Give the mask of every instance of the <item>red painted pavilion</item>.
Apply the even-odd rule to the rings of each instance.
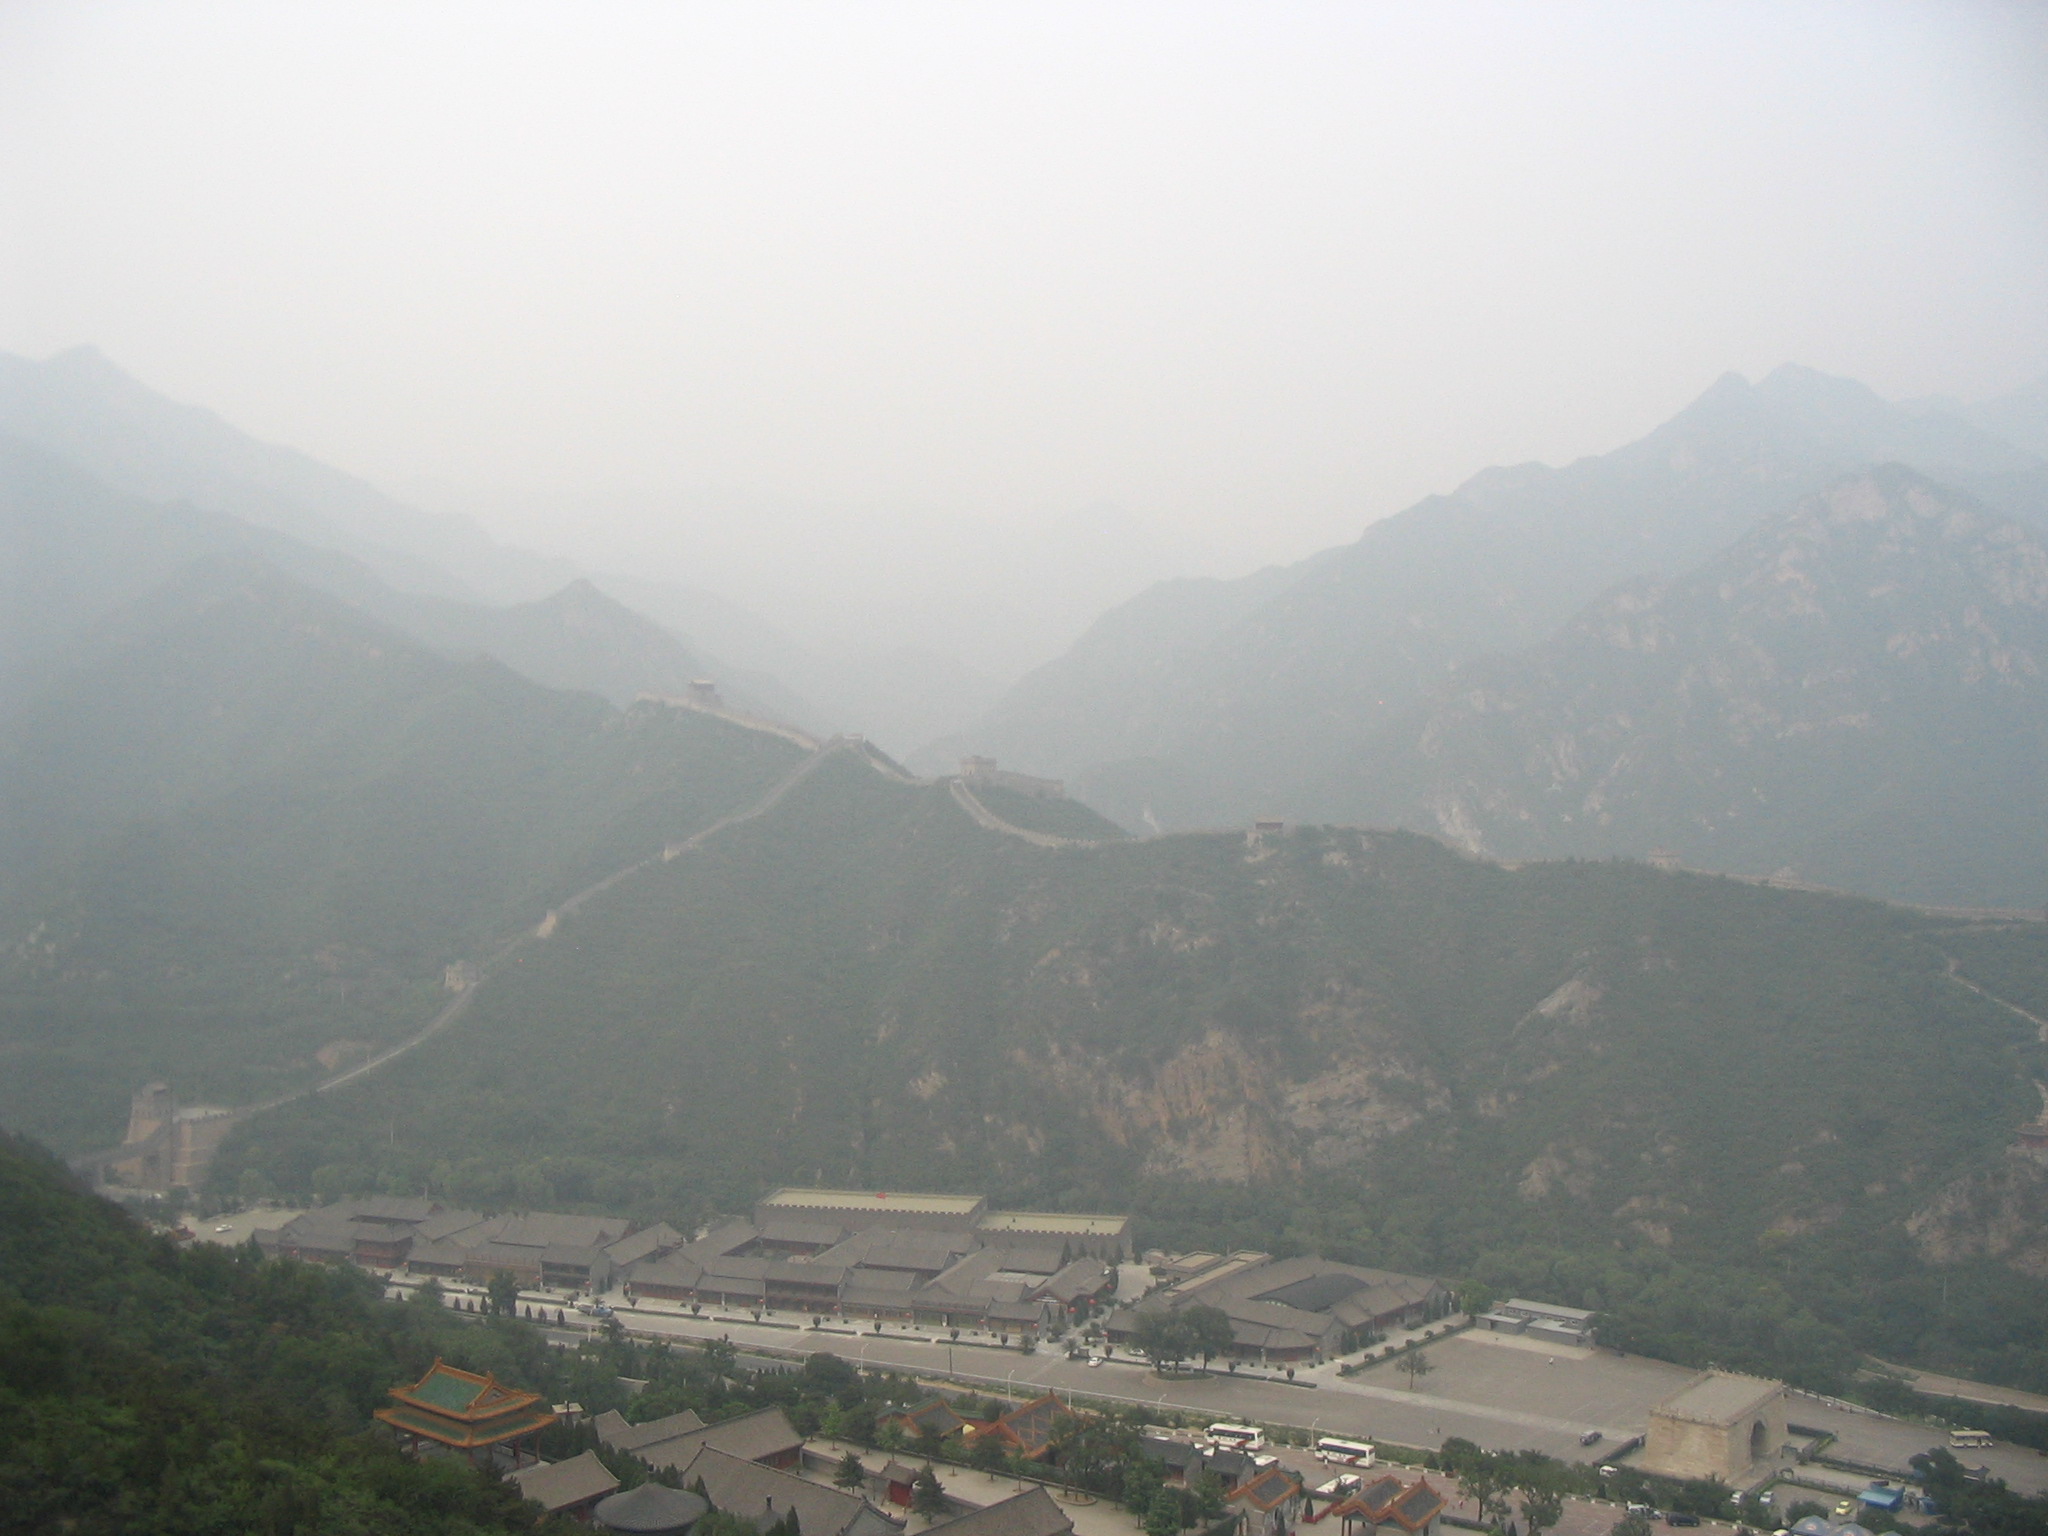
[[[428,1443],[466,1454],[474,1461],[491,1456],[500,1445],[509,1448],[514,1467],[521,1465],[522,1445],[526,1456],[538,1459],[531,1441],[558,1420],[537,1394],[499,1384],[493,1375],[480,1375],[448,1366],[439,1359],[416,1384],[391,1388],[393,1405],[376,1411],[375,1417],[396,1431],[402,1443],[415,1452]]]

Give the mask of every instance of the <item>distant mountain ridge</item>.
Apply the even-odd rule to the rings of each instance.
[[[1679,415],[1635,444],[1558,469],[1535,465],[1490,470],[1371,528],[1355,543],[1233,583],[1163,585],[1104,617],[1070,653],[1019,682],[981,726],[915,756],[922,765],[977,751],[1066,778],[1081,796],[1125,826],[1173,828],[1239,824],[1259,815],[1341,821],[1384,812],[1385,734],[1470,662],[1543,644],[1603,591],[1647,575],[1668,580],[1728,549],[1751,528],[1846,475],[1894,459],[1980,494],[2023,519],[2048,509],[2048,469],[2032,456],[1956,417],[1890,405],[1853,382],[1786,367],[1755,386],[1729,374]]]
[[[573,567],[502,546],[463,519],[421,512],[297,450],[255,440],[203,407],[177,403],[138,383],[93,347],[77,347],[40,363],[0,352],[0,430],[63,457],[112,487],[146,499],[212,508],[352,556],[399,588],[486,602],[532,598],[573,578]]]
[[[0,352],[0,483],[17,548],[46,561],[82,568],[78,542],[98,540],[93,557],[107,567],[97,583],[108,590],[133,589],[118,573],[138,538],[158,571],[177,547],[201,554],[231,548],[252,551],[451,654],[490,654],[548,686],[589,689],[621,703],[642,691],[679,693],[691,677],[714,676],[741,703],[783,718],[805,720],[813,709],[770,676],[706,658],[676,634],[602,594],[571,565],[501,544],[464,519],[415,509],[300,452],[255,440],[205,409],[170,400],[132,379],[93,348],[77,348],[40,363]],[[67,528],[91,505],[95,526]],[[119,542],[104,536],[113,521],[129,530]],[[45,521],[33,534],[19,531],[32,513]],[[133,504],[112,510],[124,494]]]
[[[1704,867],[1766,874],[1780,868],[1823,883],[1935,902],[2040,906],[2048,897],[2048,552],[2028,529],[1896,464],[1850,478],[1757,526],[1727,553],[1668,583],[1644,578],[1604,595],[1543,646],[1466,665],[1371,754],[1381,771],[1363,795],[1355,781],[1324,786],[1371,818],[1422,827],[1470,849],[1515,858],[1648,853],[1661,845]]]

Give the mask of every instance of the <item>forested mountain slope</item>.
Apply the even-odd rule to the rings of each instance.
[[[416,1379],[440,1353],[520,1382],[544,1347],[510,1319],[489,1329],[463,1328],[438,1307],[385,1305],[374,1281],[343,1269],[262,1261],[254,1252],[201,1245],[183,1253],[84,1189],[33,1147],[0,1134],[0,1403],[10,1429],[0,1453],[1,1526],[10,1531],[165,1536],[221,1532],[414,1532],[445,1536],[536,1531],[536,1510],[515,1489],[452,1458],[414,1461],[387,1438],[366,1433],[390,1385]],[[546,1519],[543,1532],[577,1529]]]
[[[387,1072],[307,1109],[254,1122],[224,1154],[222,1180],[254,1166],[289,1189],[434,1188],[475,1203],[638,1202],[686,1216],[735,1207],[776,1179],[994,1189],[1000,1198],[1143,1209],[1206,1237],[1307,1243],[1392,1265],[1468,1271],[1486,1256],[1554,1250],[1660,1265],[1780,1267],[1796,1251],[1819,1278],[1846,1273],[1848,1241],[1918,1275],[1906,1222],[1958,1181],[2000,1164],[2048,1061],[2031,1025],[1945,975],[1944,928],[1873,904],[1615,864],[1485,865],[1411,834],[1304,828],[1284,836],[1188,835],[1087,849],[1036,849],[970,825],[942,790],[890,783],[847,756],[823,767],[771,813],[616,887],[480,996],[470,1017]],[[1999,931],[1998,944],[2040,947],[2038,934]]]
[[[1555,470],[1537,464],[1485,471],[1458,489],[1370,527],[1356,543],[1235,583],[1183,583],[1155,590],[1105,618],[1068,654],[1021,681],[982,725],[919,756],[925,764],[974,750],[1068,778],[1085,797],[1123,825],[1231,825],[1261,814],[1333,819],[1348,813],[1327,797],[1375,771],[1363,755],[1380,729],[1420,701],[1458,662],[1540,643],[1603,590],[1643,574],[1675,575],[1729,546],[1760,518],[1782,511],[1846,473],[1894,459],[2029,508],[2042,480],[2040,461],[1955,418],[1890,406],[1860,385],[1789,367],[1752,386],[1732,374],[1641,442]]]
[[[0,1054],[0,1120],[74,1150],[118,1139],[127,1094],[150,1076],[170,1075],[183,1098],[248,1102],[308,1079],[321,1046],[370,1044],[417,1029],[431,1011],[445,965],[534,922],[567,894],[752,800],[802,757],[789,743],[701,715],[651,705],[622,713],[592,696],[547,691],[492,661],[453,662],[265,564],[229,559],[204,565],[105,617],[75,644],[71,668],[0,723]]]
[[[1698,867],[1766,874],[1785,866],[1811,881],[1921,901],[2039,907],[2048,897],[2048,550],[2025,528],[1900,466],[1848,479],[1753,529],[1731,550],[1673,581],[1636,580],[1600,598],[1551,641],[1520,654],[1470,663],[1366,754],[1373,773],[1331,775],[1316,796],[1368,821],[1406,822],[1506,858],[1645,853],[1663,845]]]

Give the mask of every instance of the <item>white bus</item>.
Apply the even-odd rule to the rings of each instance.
[[[1215,1423],[1207,1427],[1206,1436],[1213,1445],[1248,1450],[1260,1449],[1264,1443],[1262,1431],[1256,1427],[1229,1423]]]
[[[1326,1463],[1362,1467],[1371,1467],[1375,1460],[1375,1448],[1370,1444],[1323,1436],[1315,1442],[1315,1453],[1318,1459]]]
[[[1996,1442],[1990,1433],[1980,1430],[1960,1428],[1951,1430],[1947,1441],[1951,1448],[1984,1448],[1993,1446]]]

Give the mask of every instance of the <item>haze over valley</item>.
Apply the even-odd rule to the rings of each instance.
[[[808,1536],[1007,1522],[1001,1536],[1174,1536],[1246,1509],[1244,1536],[1283,1536],[1366,1492],[1310,1488],[1318,1432],[1376,1435],[1413,1522],[1639,1536],[1637,1504],[1755,1524],[1821,1499],[1801,1536],[2028,1531],[2046,1515],[2048,1280],[2048,267],[2048,26],[2002,6],[1348,11],[511,7],[499,12],[24,5],[1,20],[0,535],[0,1323],[0,1395],[35,1424],[0,1469],[38,1528],[161,1529],[508,1529],[699,1496],[700,1536],[800,1536],[772,1501],[803,1485]],[[1248,1419],[1302,1463],[1231,1462],[1202,1418]]]

